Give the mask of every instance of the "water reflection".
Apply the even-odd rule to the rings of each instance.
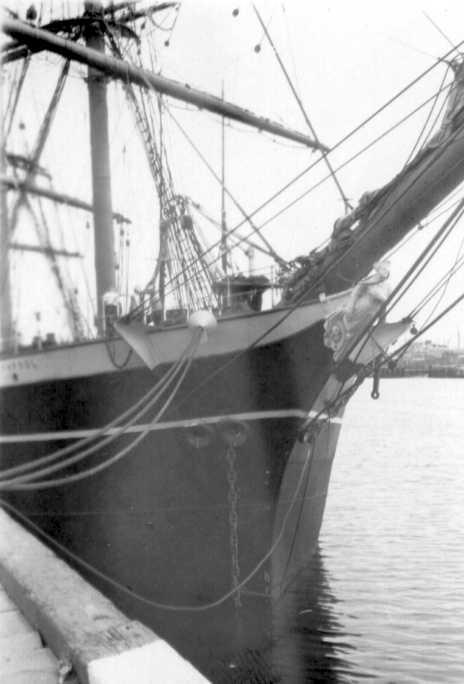
[[[345,654],[354,648],[348,641],[336,616],[338,601],[332,592],[322,556],[318,550],[311,562],[281,597],[272,604],[272,629],[265,625],[259,638],[254,640],[263,643],[260,649],[243,649],[226,663],[218,664],[210,673],[211,681],[220,684],[306,684],[310,682],[334,684],[352,681],[353,674]]]
[[[464,441],[464,381],[456,380],[437,381],[421,378],[384,381],[381,402],[372,402],[367,384],[355,395],[349,404],[332,476],[321,536],[321,550],[290,590],[273,607],[273,619],[258,621],[267,625],[260,644],[256,630],[245,639],[240,658],[211,681],[229,684],[286,684],[379,681],[390,684],[462,684],[464,680],[464,459],[461,452]]]
[[[319,682],[336,683],[348,681],[345,676],[350,670],[345,654],[354,648],[348,642],[336,615],[338,601],[332,591],[322,555],[318,550],[309,565],[275,606],[273,624],[273,644],[272,655],[274,671],[280,676],[280,681],[286,684],[298,684],[308,682]]]

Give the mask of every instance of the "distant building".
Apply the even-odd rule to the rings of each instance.
[[[460,349],[451,348],[446,345],[435,343],[429,340],[415,342],[411,345],[406,352],[400,359],[395,370],[395,374],[404,375],[422,375],[458,377],[464,377],[464,350]]]

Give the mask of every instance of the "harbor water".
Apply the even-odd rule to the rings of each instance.
[[[382,380],[380,400],[372,401],[369,381],[360,388],[348,406],[332,476],[318,554],[276,612],[272,649],[253,658],[266,662],[233,681],[292,684],[308,682],[350,682],[373,681],[392,683],[430,682],[435,684],[464,682],[464,381],[456,379],[407,378]]]

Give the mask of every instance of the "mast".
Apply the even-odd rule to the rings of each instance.
[[[114,238],[112,220],[111,184],[110,169],[107,96],[106,76],[89,64],[87,84],[88,89],[93,201],[96,285],[97,305],[97,329],[100,335],[104,333],[104,317],[103,298],[106,292],[115,291],[114,244]],[[105,43],[102,28],[103,8],[99,3],[89,1],[85,3],[86,15],[95,15],[95,21],[86,26],[85,35],[86,45],[93,50],[103,54],[105,50]]]
[[[221,253],[222,269],[227,277],[227,228],[226,221],[225,198],[225,119],[222,115],[221,136]],[[222,99],[224,102],[224,84],[222,84]]]
[[[0,188],[0,351],[6,351],[12,347],[13,339],[12,341],[13,332],[11,298],[11,288],[9,266],[9,252],[8,248],[9,236],[8,209],[6,195],[6,190],[2,185]],[[5,142],[3,138],[4,131],[3,122],[3,111],[0,111],[0,172],[3,176],[5,169]],[[3,72],[0,68],[0,110],[3,110]]]
[[[227,241],[226,203],[225,167],[225,117],[222,115],[221,136],[221,263],[226,282],[225,299],[224,305],[227,309],[231,304],[230,289],[230,280],[228,270],[228,261],[227,256],[228,252]],[[221,94],[223,102],[224,100],[224,83],[222,83],[222,89]]]
[[[164,219],[166,207],[166,199],[165,184],[166,180],[163,168],[163,147],[164,143],[163,136],[163,112],[161,95],[158,98],[160,129],[159,166],[160,170],[159,185],[160,189],[159,194],[159,256],[158,260],[159,268],[159,292],[162,320],[165,321],[166,309],[166,294],[165,290],[166,278],[166,268],[168,256],[168,223]]]

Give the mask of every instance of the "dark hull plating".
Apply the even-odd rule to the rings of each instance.
[[[312,448],[311,459],[290,516],[285,517],[309,448],[296,440],[302,418],[284,416],[245,419],[245,442],[232,447],[226,424],[214,423],[206,443],[195,444],[186,428],[174,426],[150,432],[137,448],[109,469],[81,482],[35,492],[11,493],[5,497],[51,537],[120,584],[164,608],[137,599],[76,565],[78,569],[130,615],[147,623],[206,671],[215,661],[263,639],[262,622],[275,597],[309,557],[317,542],[339,427],[325,426]],[[186,419],[281,410],[310,410],[330,374],[331,356],[322,343],[322,326],[318,324],[284,341],[250,350],[237,357],[218,356],[194,362],[163,422],[178,422]],[[112,374],[10,388],[2,394],[2,435],[93,429],[105,424],[136,401],[166,371],[166,367],[151,372],[146,369],[124,370]],[[267,553],[278,535],[281,539],[274,552],[242,590],[239,607],[230,599],[211,609],[205,606],[227,593],[232,587],[229,463],[227,456],[233,448],[238,492],[238,548],[241,580],[246,577]],[[55,440],[2,444],[2,467],[35,459],[71,442]],[[126,434],[92,460],[92,464],[108,456],[134,436]],[[167,609],[181,605],[206,608],[195,612]]]

